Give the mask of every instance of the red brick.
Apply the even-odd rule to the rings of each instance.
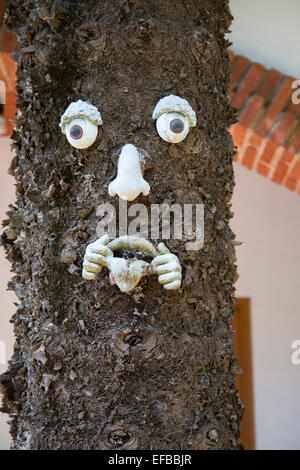
[[[300,85],[299,80],[295,80],[295,84],[294,82],[295,87],[293,87],[293,91],[292,93],[290,102],[288,107],[287,110],[295,114],[299,115],[300,113],[300,104],[299,100],[300,96]],[[298,105],[295,101],[295,103],[292,102],[293,95],[295,94],[294,98],[298,101]]]
[[[251,169],[253,168],[254,162],[256,156],[257,150],[256,148],[252,146],[248,146],[245,150],[242,161],[242,163],[246,168]]]
[[[3,110],[3,114],[6,120],[6,131],[5,135],[10,135],[12,131],[13,126],[11,120],[16,118],[16,115],[15,115],[17,111],[16,106],[16,97],[15,93],[7,93],[6,96],[6,102],[4,105]]]
[[[232,106],[233,106],[239,109],[242,107],[251,92],[255,87],[261,75],[265,69],[261,64],[255,63],[250,66],[250,67],[242,81],[237,91],[232,100]]]
[[[266,100],[270,97],[279,81],[282,76],[283,75],[276,70],[272,68],[267,74],[257,91],[257,94],[264,98]]]
[[[264,148],[263,153],[261,157],[261,161],[266,163],[270,163],[272,161],[274,154],[277,149],[277,147],[272,141],[268,140]]]
[[[285,183],[285,188],[286,186],[289,190],[294,191],[295,191],[297,185],[297,181],[294,178],[288,177]]]
[[[290,103],[287,109],[287,111],[288,111],[297,115],[299,115],[300,113],[300,104],[295,104],[291,102]]]
[[[245,106],[239,116],[239,123],[245,127],[249,127],[264,103],[264,99],[261,97],[257,95],[252,95],[247,101]]]
[[[245,136],[246,133],[246,129],[238,123],[231,126],[230,131],[232,134],[233,142],[235,146],[240,147],[243,143]]]
[[[269,177],[268,176],[270,169],[270,168],[265,165],[264,164],[259,162],[258,166],[257,167],[257,171],[256,169],[257,173],[258,173],[265,177]]]
[[[16,43],[16,37],[12,32],[8,31],[6,27],[4,26],[0,32],[0,52],[7,52],[11,53],[15,49]]]
[[[0,75],[4,78],[1,78],[5,81],[8,93],[9,92],[13,92],[15,91],[16,69],[16,63],[10,58],[10,54],[8,53],[0,52]]]
[[[272,181],[277,184],[282,184],[283,180],[287,173],[289,168],[286,164],[281,161],[279,161],[276,168],[272,178]]]
[[[296,116],[293,114],[287,112],[281,114],[278,119],[273,126],[270,132],[269,139],[271,140],[279,145],[283,144],[286,139],[291,131],[291,129],[295,123],[296,121]]]
[[[16,87],[16,63],[13,61],[11,59],[7,65],[7,71],[9,80],[8,87],[8,91],[11,92],[15,93]]]
[[[300,158],[294,165],[292,171],[290,172],[290,176],[295,179],[298,180],[300,180]]]
[[[281,157],[281,161],[285,163],[289,163],[288,164],[292,162],[294,158],[294,154],[291,153],[286,150],[283,151],[285,152],[283,152]]]
[[[227,53],[229,57],[230,62],[233,62],[235,56],[234,52],[230,49],[227,49]]]
[[[286,147],[289,152],[293,153],[297,153],[300,148],[300,123],[296,128],[291,136],[288,141]]]
[[[249,140],[249,144],[250,144],[258,148],[262,143],[264,139],[255,133],[253,132],[251,132],[251,136]]]
[[[6,96],[6,102],[4,105],[4,113],[3,111],[4,116],[8,118],[9,119],[13,119],[15,118],[16,108],[16,97],[15,93],[7,93]]]
[[[3,73],[1,69],[1,64],[0,66],[0,80],[5,82],[6,80],[5,79],[5,75],[4,77]]]
[[[256,128],[256,132],[263,137],[268,132],[277,116],[283,108],[287,102],[291,94],[292,90],[291,85],[294,80],[292,77],[287,77],[274,97],[270,105],[267,109],[265,114],[263,116]]]
[[[243,75],[248,67],[250,63],[250,60],[243,56],[238,56],[235,60],[231,78],[231,88],[233,88],[241,79]]]

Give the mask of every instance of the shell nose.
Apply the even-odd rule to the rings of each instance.
[[[119,157],[117,175],[116,179],[111,182],[108,188],[109,195],[114,197],[117,193],[122,200],[132,201],[141,193],[144,195],[148,195],[150,190],[150,186],[143,178],[141,166],[141,160],[140,155],[136,147],[132,144],[125,144],[122,149]]]

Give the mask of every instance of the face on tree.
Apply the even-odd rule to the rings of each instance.
[[[162,202],[164,193],[173,193],[172,200],[190,185],[190,180],[183,168],[196,172],[194,161],[196,152],[198,162],[206,161],[210,150],[210,142],[202,126],[211,116],[212,85],[225,87],[221,77],[215,76],[207,65],[213,63],[219,46],[213,31],[206,28],[201,20],[198,5],[192,6],[189,15],[183,15],[184,9],[181,4],[175,7],[176,28],[172,28],[172,18],[163,6],[156,5],[156,15],[148,21],[144,19],[144,2],[137,2],[129,16],[115,22],[105,22],[105,8],[99,12],[99,25],[89,23],[84,17],[88,13],[83,11],[81,20],[85,27],[85,34],[91,34],[91,40],[83,39],[76,43],[76,57],[79,64],[86,62],[88,73],[82,68],[76,71],[80,77],[78,86],[71,87],[78,93],[69,93],[63,100],[69,123],[62,129],[72,146],[80,149],[86,159],[86,170],[100,183],[103,177],[110,182],[109,194],[129,201],[140,199],[143,203]],[[92,103],[96,111],[91,120],[88,115],[74,110],[72,121],[70,108],[78,102]],[[194,194],[186,202],[196,201]],[[115,167],[118,162],[118,174],[116,179]],[[110,15],[116,5],[112,1]],[[101,184],[101,198],[105,196]],[[95,117],[97,111],[102,122]],[[160,177],[164,181],[164,185],[159,184]],[[145,159],[142,166],[139,156]],[[84,57],[85,61],[78,59]],[[198,122],[196,127],[196,114]]]
[[[230,74],[225,35],[231,19],[226,0],[94,0],[84,1],[44,0],[16,0],[9,3],[8,23],[19,37],[17,80],[19,97],[17,124],[13,136],[17,153],[11,168],[17,183],[17,202],[9,214],[11,228],[21,235],[5,244],[15,275],[12,285],[21,302],[14,317],[16,340],[15,355],[4,378],[5,408],[11,415],[15,449],[237,449],[240,404],[234,383],[234,361],[231,320],[234,297],[235,261],[231,240],[229,203],[233,189],[232,142],[226,129],[233,123],[234,115],[227,96]],[[137,203],[149,210],[154,205],[205,204],[205,243],[200,252],[185,249],[185,240],[170,237],[165,245],[171,253],[157,253],[162,237],[149,234],[151,258],[147,260],[157,275],[144,277],[145,259],[138,258],[134,266],[139,280],[125,285],[120,266],[131,271],[130,256],[120,262],[120,236],[110,242],[102,239],[96,230],[100,216],[97,210],[102,203],[110,203],[120,220],[122,202],[128,203],[128,212]],[[175,279],[166,270],[165,261],[172,266]],[[79,275],[84,258],[85,279]],[[116,282],[110,283],[108,269]]]
[[[153,111],[152,118],[156,120],[156,128],[159,135],[166,142],[175,144],[184,140],[188,134],[190,127],[195,127],[196,123],[196,117],[195,113],[187,101],[177,96],[169,95],[160,100]],[[71,145],[77,148],[82,149],[88,148],[95,142],[98,132],[97,126],[102,124],[101,114],[91,103],[80,101],[71,103],[61,118],[60,127]],[[137,148],[132,144],[127,143],[122,148],[118,163],[118,172],[117,177],[109,186],[108,191],[111,197],[117,195],[122,199],[132,201],[141,193],[148,196],[150,188],[148,183],[143,179],[142,175],[143,149],[140,153]]]

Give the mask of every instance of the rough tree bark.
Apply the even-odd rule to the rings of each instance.
[[[227,97],[230,73],[224,35],[232,21],[227,0],[96,0],[87,2],[55,0],[12,0],[8,9],[7,24],[18,36],[21,50],[14,56],[17,61],[18,116],[13,134],[15,154],[10,171],[16,177],[17,202],[10,210],[3,241],[15,274],[10,286],[17,293],[20,303],[13,318],[16,337],[15,351],[8,370],[1,378],[4,401],[3,410],[11,416],[12,447],[18,449],[236,449],[242,407],[234,382],[234,376],[238,371],[233,348],[232,307],[236,274],[233,236],[229,227],[230,203],[234,182],[232,163],[233,149],[231,137],[226,130],[236,117]],[[118,200],[108,196],[107,187],[115,176],[116,166],[112,157],[129,141],[149,153],[152,163],[144,175],[151,187],[150,196],[141,196],[133,203],[205,203],[205,244],[201,251],[186,252],[183,241],[171,240],[166,243],[179,258],[183,267],[183,282],[180,291],[165,291],[155,277],[144,278],[134,294],[121,293],[117,286],[111,286],[105,268],[93,283],[80,278],[82,260],[87,244],[95,240],[98,220],[95,209],[101,202],[110,202],[118,208]],[[198,124],[181,144],[172,145],[160,139],[150,114],[160,98],[169,94],[179,95],[188,100],[197,114]],[[69,104],[79,99],[90,101],[101,111],[104,123],[96,143],[87,149],[77,150],[70,146],[58,126],[61,115]]]

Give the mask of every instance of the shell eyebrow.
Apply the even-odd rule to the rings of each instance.
[[[61,120],[59,125],[61,129],[64,134],[66,133],[66,127],[70,121],[76,118],[86,118],[96,125],[102,125],[103,121],[102,120],[101,115],[97,108],[90,103],[79,100],[71,103],[62,115]]]
[[[196,115],[194,111],[190,105],[187,100],[175,95],[169,95],[159,100],[153,112],[152,117],[155,120],[159,118],[162,114],[172,112],[177,112],[182,114],[188,118],[190,127],[196,127]]]

